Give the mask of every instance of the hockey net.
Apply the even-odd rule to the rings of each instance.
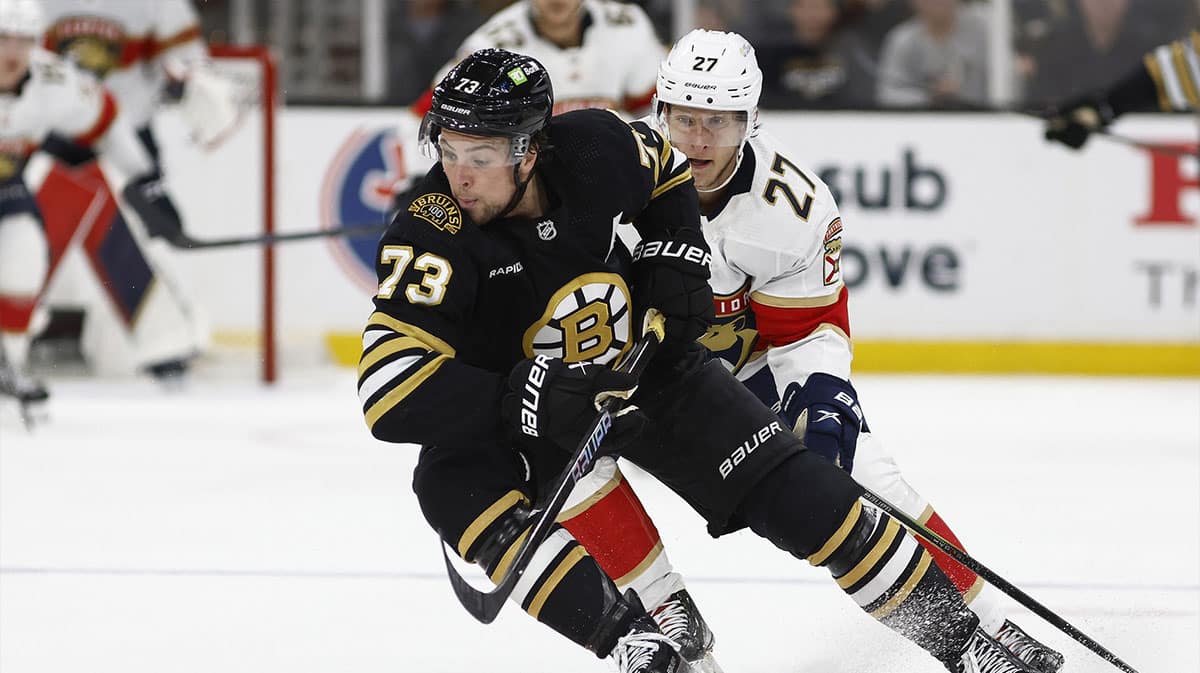
[[[275,147],[279,92],[275,61],[266,47],[211,45],[212,67],[229,82],[240,113],[238,122],[212,146],[201,146],[190,140],[186,126],[173,106],[165,106],[156,123],[168,185],[190,236],[200,240],[263,235],[275,231],[276,186]],[[179,265],[179,281],[205,324],[211,342],[195,366],[199,373],[224,377],[253,377],[268,383],[277,378],[279,360],[275,324],[275,279],[276,249],[266,245],[247,245],[213,250],[173,251]]]

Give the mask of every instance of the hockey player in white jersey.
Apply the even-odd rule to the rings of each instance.
[[[717,322],[701,341],[732,368],[736,375],[768,405],[773,405],[809,448],[842,466],[857,480],[958,546],[958,540],[928,502],[903,479],[897,464],[871,432],[850,377],[852,356],[847,293],[840,270],[843,224],[831,192],[818,176],[804,167],[803,158],[759,128],[757,109],[762,79],[752,46],[738,34],[697,30],[678,40],[659,70],[654,118],[674,147],[688,155],[701,204],[703,231],[712,251],[712,276]],[[980,632],[964,658],[964,671],[1056,673],[1064,658],[1006,620],[998,591],[927,543],[936,561],[980,618]]]
[[[466,56],[481,48],[502,48],[535,57],[546,69],[554,83],[556,98],[554,114],[585,108],[613,109],[636,115],[647,109],[654,92],[657,62],[662,58],[664,51],[645,12],[635,5],[609,0],[521,0],[498,12],[464,41],[452,63],[447,64],[433,81],[439,81],[453,65]],[[429,92],[412,107],[419,117],[428,111],[429,97]]]
[[[47,170],[48,161],[35,162],[26,169],[31,155],[49,132],[57,132],[97,152],[128,177],[152,173],[152,161],[130,127],[118,116],[114,96],[92,77],[35,45],[41,34],[43,17],[35,0],[0,0],[0,393],[27,404],[43,401],[48,397],[43,385],[26,377],[23,370],[27,354],[34,311],[48,273],[50,255],[39,206],[26,184],[26,173],[32,173],[31,179],[39,183]]]
[[[181,289],[181,282],[173,276],[176,266],[172,247],[186,246],[182,219],[165,184],[152,121],[164,99],[177,99],[182,117],[191,128],[193,139],[202,144],[216,144],[236,122],[238,116],[230,85],[207,66],[208,52],[202,38],[198,16],[188,0],[41,0],[48,17],[43,45],[97,76],[113,92],[124,118],[133,128],[154,162],[155,169],[126,186],[122,193],[127,205],[135,211],[142,226],[136,242],[163,281],[172,288],[169,294],[187,330],[178,330],[174,348],[146,350],[135,345],[136,352],[112,352],[96,356],[108,362],[91,363],[102,370],[121,371],[131,366],[164,378],[186,371],[191,358],[202,351],[208,340],[207,328],[200,309]],[[72,164],[81,164],[95,158],[91,152],[66,138],[52,136],[45,149]],[[47,301],[57,304],[65,301],[53,290]],[[105,321],[122,332],[122,321]],[[89,305],[89,313],[103,309]]]

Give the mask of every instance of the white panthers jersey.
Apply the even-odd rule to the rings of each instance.
[[[499,12],[465,40],[453,62],[438,73],[435,82],[440,81],[453,65],[475,51],[485,48],[501,48],[531,56],[541,62],[551,76],[555,97],[554,115],[574,109],[594,108],[636,111],[648,105],[655,91],[658,64],[665,54],[644,11],[639,7],[610,0],[583,0],[587,24],[579,47],[563,49],[541,37],[534,27],[529,2],[518,2]]]
[[[90,145],[106,133],[116,117],[117,107],[112,96],[89,75],[79,71],[55,55],[36,47],[31,51],[28,76],[15,92],[0,93],[0,181],[13,177],[52,130],[85,145]]]
[[[732,367],[740,379],[745,380],[765,366],[771,367],[780,395],[790,381],[804,382],[811,373],[823,372],[849,380],[851,356],[846,288],[841,273],[842,222],[832,193],[819,177],[797,163],[799,158],[761,130],[745,144],[742,163],[727,187],[728,200],[712,216],[702,218],[703,230],[712,252],[712,281],[718,321],[702,341]]]
[[[188,0],[42,0],[47,19],[44,46],[74,61],[79,67],[96,75],[116,96],[125,119],[134,127],[146,126],[156,110],[167,80],[166,67],[175,61],[182,71],[188,65],[207,58],[207,51],[202,41],[198,16]]]

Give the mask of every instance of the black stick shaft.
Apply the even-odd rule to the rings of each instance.
[[[988,582],[1105,660],[1126,673],[1138,673],[1135,669],[1051,610],[933,531],[918,522],[881,497],[865,488],[862,497],[902,523],[913,532],[932,543],[960,564],[974,572]]]
[[[174,247],[189,250],[199,250],[250,245],[269,245],[277,243],[298,241],[328,237],[379,234],[387,228],[387,223],[351,226],[300,232],[291,232],[206,240],[192,238],[183,232],[166,240]]]
[[[514,558],[505,576],[489,591],[480,591],[469,584],[456,570],[443,543],[442,548],[449,579],[457,597],[470,614],[483,623],[492,622],[511,594],[538,548],[552,532],[559,514],[575,484],[590,471],[597,457],[598,450],[612,424],[612,420],[624,405],[624,400],[615,397],[606,399],[558,480],[552,497],[538,512],[536,520]],[[665,321],[661,315],[653,311],[644,334],[618,369],[640,375],[648,364],[665,334]]]

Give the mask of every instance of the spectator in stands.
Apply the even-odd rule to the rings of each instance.
[[[854,34],[836,30],[841,9],[839,0],[790,0],[788,7],[789,33],[784,39],[776,39],[762,43],[757,50],[764,76],[763,91],[760,105],[765,108],[860,108],[873,106],[874,89],[873,66],[868,50]]]
[[[850,30],[856,35],[862,45],[866,47],[873,63],[877,63],[884,40],[889,32],[901,23],[912,17],[912,11],[909,0],[842,0],[842,8],[839,29]]]
[[[878,101],[882,106],[951,108],[985,104],[987,99],[989,25],[984,9],[974,5],[965,5],[959,0],[910,0],[916,15],[890,31],[884,42],[877,82]]]
[[[1053,21],[1041,39],[1030,47],[1030,79],[1026,88],[1026,101],[1035,105],[1053,104],[1110,84],[1142,55],[1161,43],[1168,41],[1182,27],[1162,25],[1158,19],[1161,14],[1140,5],[1135,9],[1131,0],[1074,0],[1072,10]]]
[[[406,0],[390,5],[388,57],[388,101],[396,104],[407,105],[417,99],[425,90],[437,71],[453,56],[459,44],[482,23],[485,18],[476,11],[475,3],[462,0]]]

